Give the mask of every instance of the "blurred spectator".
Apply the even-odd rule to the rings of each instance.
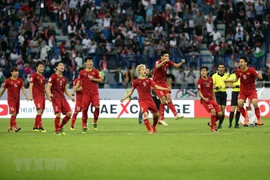
[[[188,73],[186,77],[187,87],[189,89],[195,89],[195,85],[196,83],[195,82],[196,76],[193,71],[193,68],[190,68]]]
[[[60,56],[57,54],[55,54],[50,63],[50,64],[54,66],[55,64],[56,63],[61,61],[61,56]]]
[[[181,68],[180,66],[179,71],[176,75],[175,81],[176,85],[176,88],[179,89],[184,89],[185,87],[186,79],[186,75],[182,67]]]
[[[121,69],[121,67],[119,67],[116,69],[118,70],[113,73],[116,83],[117,88],[118,87],[122,87],[125,79],[124,80],[124,75]]]
[[[103,72],[107,72],[108,70],[107,58],[105,54],[104,56],[103,54],[102,59],[99,63],[99,67]]]

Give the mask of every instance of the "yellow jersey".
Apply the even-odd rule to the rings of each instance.
[[[228,80],[229,76],[227,73],[225,73],[221,76],[218,72],[212,75],[213,81],[214,87],[215,85],[214,92],[226,92],[226,85],[224,81],[224,80]],[[219,87],[221,86],[221,88],[217,88]]]
[[[233,86],[232,91],[235,92],[239,92],[240,90],[240,79],[239,77],[238,81],[232,84]],[[236,74],[234,73],[230,75],[229,79],[231,80],[236,79]]]

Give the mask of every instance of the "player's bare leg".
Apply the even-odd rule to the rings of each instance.
[[[255,109],[255,114],[257,118],[257,125],[259,126],[264,125],[264,122],[261,121],[260,110],[258,106],[258,99],[254,98],[255,99],[252,99],[251,103],[252,103]]]
[[[248,124],[248,119],[246,114],[246,110],[244,108],[244,100],[240,99],[238,99],[238,107],[240,112],[244,119],[244,123],[243,124],[244,126]]]
[[[98,105],[97,107],[96,105],[94,112],[94,119],[92,123],[94,130],[98,130],[97,127],[97,123],[99,116],[100,111],[98,110],[100,110]]]
[[[175,117],[175,120],[178,120],[184,118],[184,116],[177,113],[176,109],[175,108],[175,107],[172,102],[171,95],[170,94],[166,94],[166,99],[169,109],[171,110]]]
[[[39,109],[37,112],[36,119],[38,126],[38,131],[43,132],[47,132],[43,127],[42,123],[42,119],[43,109]]]
[[[168,126],[168,125],[165,120],[164,115],[165,108],[166,100],[165,96],[162,96],[160,99],[160,103],[161,101],[160,105],[159,110],[160,108],[160,117],[159,124],[162,124],[164,126]]]
[[[71,117],[72,116],[72,112],[67,112],[65,117],[63,118],[62,122],[59,126],[59,131],[61,135],[66,135],[65,131],[64,133],[64,128],[63,128],[66,123],[67,125],[67,123]]]
[[[159,117],[159,113],[157,112],[158,113],[153,113],[153,124],[152,125],[153,133],[157,133],[156,125],[157,125]]]
[[[147,129],[149,134],[152,134],[153,132],[153,130],[150,125],[148,118],[148,114],[149,113],[145,112],[144,111],[143,116],[144,123]]]

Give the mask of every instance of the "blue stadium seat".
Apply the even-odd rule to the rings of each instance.
[[[103,0],[95,0],[95,4],[98,6],[100,6],[102,1]]]

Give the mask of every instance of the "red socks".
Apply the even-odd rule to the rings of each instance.
[[[59,128],[63,128],[64,125],[69,121],[70,117],[66,115],[63,119],[61,125],[60,124]]]
[[[246,118],[246,110],[242,107],[240,108],[239,109],[241,114],[244,118],[245,120]]]
[[[88,127],[87,126],[87,118],[88,120],[87,110],[83,110],[82,113],[82,128]]]
[[[94,123],[96,124],[98,120],[99,114],[99,108],[95,108],[94,115]]]
[[[14,128],[17,128],[16,117],[17,116],[11,116],[10,121],[10,125],[12,129],[12,125]]]
[[[158,122],[158,116],[157,115],[153,115],[153,127],[157,127],[156,126]]]
[[[217,116],[215,115],[211,115],[211,121],[212,129],[216,129],[216,122]]]
[[[169,109],[171,110],[175,117],[177,114],[176,110],[172,102],[169,102],[168,105]]]
[[[59,131],[60,117],[56,116],[54,120],[55,126],[55,132],[58,132]]]
[[[259,108],[255,108],[255,114],[257,118],[258,121],[260,121],[260,109]]]
[[[40,128],[44,127],[42,125],[42,120],[41,115],[36,115],[36,121],[37,125],[36,128],[40,127],[38,128]]]
[[[164,120],[164,114],[165,108],[165,104],[162,104],[161,102],[160,107],[160,119],[163,120]]]
[[[78,114],[76,111],[72,116],[71,128],[72,126],[73,128]]]
[[[149,122],[148,119],[144,119],[144,123],[147,129],[150,130],[151,130],[151,127]]]

